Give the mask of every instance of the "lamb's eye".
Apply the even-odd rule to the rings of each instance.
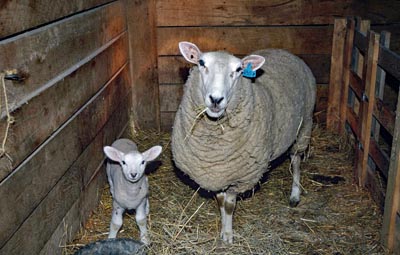
[[[200,66],[204,67],[205,66],[205,62],[201,59],[199,61]]]
[[[145,162],[144,159],[141,163],[142,165],[146,163]]]
[[[126,165],[126,162],[123,160],[121,161],[122,165]]]
[[[243,68],[239,67],[236,69],[236,72],[240,72],[242,69]]]

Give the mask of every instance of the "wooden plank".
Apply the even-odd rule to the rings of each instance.
[[[386,157],[379,148],[378,144],[376,143],[374,139],[370,139],[370,144],[369,148],[370,152],[369,151],[370,156],[374,161],[385,178],[387,179],[388,175],[389,163],[389,158]]]
[[[161,112],[161,130],[165,131],[166,132],[171,132],[174,123],[175,117],[176,112]]]
[[[50,22],[51,21],[57,20],[73,14],[79,12],[110,2],[110,0],[88,0],[84,1],[76,0],[69,1],[55,0],[51,1],[47,0],[38,0],[24,4],[17,0],[10,0],[6,1],[1,1],[0,6],[0,38],[6,37]]]
[[[352,108],[348,107],[347,108],[347,112],[346,117],[347,115],[347,120],[355,136],[357,137],[361,136],[359,134],[359,119],[358,115],[354,112]]]
[[[366,182],[367,174],[367,168],[369,152],[369,148],[371,133],[372,118],[372,114],[375,97],[376,73],[377,69],[377,65],[379,50],[379,35],[372,31],[368,31],[368,49],[365,60],[365,74],[363,75],[363,79],[365,83],[365,95],[362,101],[360,111],[360,135],[359,140],[363,148],[359,152],[359,158],[357,166],[358,177],[358,181],[359,185],[364,186]]]
[[[332,49],[331,64],[330,74],[329,91],[328,103],[327,116],[327,129],[332,131],[339,132],[340,116],[340,104],[342,95],[341,94],[343,70],[343,56],[345,44],[345,40],[347,31],[347,20],[344,18],[339,18],[335,20],[333,35]]]
[[[383,100],[385,86],[386,74],[384,70],[378,65],[377,72],[377,76],[376,93],[375,91],[376,97],[376,102]],[[382,31],[380,34],[380,44],[385,47],[389,48],[390,42],[390,33],[386,31]],[[374,119],[373,120],[373,135],[375,140],[379,142],[380,132],[380,126],[379,122]],[[375,108],[376,104],[374,106],[374,113],[375,115],[375,111],[376,107]]]
[[[131,78],[133,93],[133,117],[138,128],[147,129],[145,128],[160,129],[159,93],[157,67],[157,53],[156,34],[155,19],[156,13],[155,4],[155,0],[143,1],[134,1],[124,0],[127,13],[127,20],[129,36],[129,50],[131,74]]]
[[[399,55],[385,47],[380,47],[380,51],[378,63],[385,71],[394,77],[399,81],[400,81],[400,55]]]
[[[332,31],[331,27],[323,26],[299,26],[301,27],[294,26],[292,27],[187,27],[184,29],[178,27],[158,28],[157,38],[158,52],[159,56],[170,55],[179,55],[178,43],[181,41],[189,41],[195,43],[203,51],[224,50],[236,55],[246,55],[256,50],[264,48],[280,48],[285,49],[295,54],[331,54]]]
[[[342,72],[343,77],[341,83],[341,94],[339,106],[339,119],[338,128],[339,133],[343,134],[345,132],[345,128],[347,108],[349,94],[350,78],[351,68],[351,64],[353,53],[354,32],[355,28],[355,23],[354,19],[348,19],[347,22],[346,34],[343,52],[343,74]]]
[[[18,165],[53,132],[75,112],[108,81],[109,78],[117,72],[119,68],[127,62],[126,50],[128,45],[127,34],[123,33],[108,47],[83,63],[77,66],[75,70],[41,93],[27,104],[22,105],[13,115],[16,120],[14,124],[10,127],[9,134],[9,138],[6,144],[6,150],[8,155],[13,159],[11,163],[7,157],[0,158],[0,180],[4,179],[12,170],[12,169]],[[6,125],[6,120],[0,120],[0,130],[4,130]],[[35,132],[25,127],[35,127]],[[4,132],[0,131],[0,138],[3,139]],[[46,121],[42,121],[45,117]]]
[[[160,110],[161,112],[166,111],[177,111],[179,105],[183,94],[183,85],[179,84],[175,84],[177,85],[161,85],[160,88]]]
[[[396,253],[400,252],[399,242],[400,236],[400,232],[398,227],[398,222],[396,222],[397,216],[400,210],[400,140],[400,95],[399,93],[397,102],[396,119],[394,133],[391,151],[389,170],[385,202],[385,206],[384,210],[382,232],[381,231],[382,241],[387,248],[391,251]]]
[[[158,82],[161,84],[170,84],[183,83],[186,81],[189,74],[189,71],[193,64],[189,63],[181,56],[162,56],[158,58],[158,71],[159,69],[158,78],[159,78]],[[316,79],[317,83],[321,84],[329,82],[330,56],[329,54],[322,55],[314,55],[300,54],[299,57],[309,66],[313,73]],[[244,55],[236,55],[240,58],[244,57]],[[250,52],[247,54],[251,54]]]
[[[379,126],[382,126],[393,136],[395,121],[395,114],[389,109],[385,106],[383,101],[379,99],[376,99],[374,104],[373,113],[374,117],[378,120],[379,124]],[[376,129],[375,132],[377,132]],[[379,135],[379,134],[380,133],[376,134]]]
[[[62,20],[17,36],[4,40],[0,41],[0,70],[16,69],[24,73],[28,78],[21,83],[17,82],[7,82],[7,88],[10,107],[12,111],[20,107],[45,90],[52,86],[67,75],[76,69],[75,65],[86,58],[90,58],[92,53],[112,40],[120,34],[126,29],[124,7],[121,2],[114,2],[112,3]],[[4,118],[4,107],[2,107],[1,118]]]
[[[317,24],[333,24],[333,20],[334,16],[361,16],[372,20],[376,23],[399,22],[399,15],[394,11],[400,9],[400,4],[396,1],[386,1],[383,3],[379,1],[347,1],[343,0],[335,1],[307,1],[303,0],[293,1],[243,1],[239,0],[223,1],[218,1],[206,0],[202,1],[188,0],[184,4],[178,0],[162,0],[157,2],[157,26],[203,26],[258,25],[294,25]]]
[[[112,143],[121,133],[124,130],[129,119],[129,106],[131,102],[131,95],[128,95],[122,100],[109,119],[102,130],[98,133],[93,141],[79,157],[66,173],[14,235],[6,245],[4,249],[7,247],[18,250],[20,254],[26,254],[30,252],[38,254],[45,242],[47,246],[58,247],[63,239],[66,240],[67,236],[63,237],[62,235],[69,231],[70,238],[73,237],[82,222],[80,217],[75,218],[65,219],[69,213],[76,215],[76,212],[68,212],[86,191],[85,187],[90,184],[84,180],[83,175],[88,175],[92,176],[92,182],[101,171],[105,172],[104,165],[104,155],[102,149],[104,145]],[[12,247],[17,244],[26,236],[33,232],[37,232],[38,234],[30,238],[30,245],[25,244],[20,247]],[[68,188],[75,184],[77,192],[66,192],[64,188],[68,182],[69,184]],[[51,245],[48,240],[59,236],[58,240],[53,239]],[[61,208],[58,207],[59,201],[63,201]],[[43,220],[51,224],[43,224]],[[50,254],[54,254],[55,249]],[[45,247],[42,249],[50,249]]]
[[[128,74],[127,68],[122,68],[120,72],[111,79],[109,83],[102,88],[88,103],[72,116],[69,121],[60,128],[10,175],[0,183],[0,204],[5,205],[0,208],[0,227],[2,230],[0,233],[0,246],[1,248],[15,232],[21,224],[37,206],[51,189],[64,174],[70,165],[75,161],[105,124],[111,114],[129,89]],[[13,210],[8,210],[9,205],[13,205]]]
[[[357,97],[357,98],[361,99],[364,91],[364,86],[363,81],[354,70],[350,70],[349,75],[349,83],[351,88]]]

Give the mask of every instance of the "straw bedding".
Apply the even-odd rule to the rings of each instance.
[[[238,201],[234,216],[234,244],[229,246],[223,243],[219,238],[220,220],[219,211],[211,193],[201,190],[183,175],[175,170],[172,164],[170,146],[170,134],[149,131],[132,133],[133,139],[138,144],[140,151],[160,143],[164,148],[161,158],[161,165],[153,172],[149,173],[150,193],[150,214],[148,218],[149,231],[152,243],[148,250],[148,254],[300,254],[320,255],[327,254],[385,254],[379,242],[382,214],[367,192],[352,184],[352,163],[351,150],[345,147],[342,139],[317,127],[313,131],[308,161],[302,163],[302,185],[304,189],[300,204],[295,209],[288,206],[291,183],[290,160],[285,160],[266,175],[254,191],[244,195]],[[103,190],[101,203],[75,238],[64,250],[64,254],[71,254],[83,245],[107,237],[112,205],[108,185]],[[126,214],[122,230],[118,236],[138,239],[139,235],[133,214]]]

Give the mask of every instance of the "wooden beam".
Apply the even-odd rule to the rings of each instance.
[[[66,172],[71,165],[82,153],[105,124],[126,93],[129,89],[128,74],[128,70],[125,65],[114,77],[79,110],[20,165],[13,173],[0,183],[0,204],[5,205],[0,207],[0,227],[2,230],[0,233],[0,247],[3,247],[48,193]],[[8,210],[12,204],[13,210]]]
[[[341,93],[343,72],[343,57],[346,37],[347,25],[347,20],[344,18],[335,19],[333,35],[332,49],[331,64],[330,74],[329,91],[328,103],[327,116],[327,129],[332,131],[339,132],[340,114],[341,99],[342,97]]]
[[[41,144],[63,123],[75,112],[109,80],[127,61],[126,50],[128,46],[127,33],[122,33],[116,40],[103,50],[76,65],[76,68],[71,73],[62,75],[54,85],[43,91],[29,102],[29,104],[24,104],[16,111],[11,114],[17,120],[10,126],[9,135],[6,145],[6,152],[12,159],[11,163],[7,157],[0,158],[0,181],[2,180],[32,152]],[[0,138],[2,139],[4,135],[3,131],[7,123],[5,119],[0,120]],[[28,128],[26,126],[35,127],[35,132]],[[46,121],[42,121],[45,117]]]
[[[368,19],[372,19],[373,23],[399,22],[399,17],[396,10],[400,9],[400,4],[396,1],[387,1],[383,4],[379,1],[347,1],[343,0],[329,1],[309,1],[303,0],[278,2],[264,1],[244,1],[240,0],[220,1],[206,0],[200,1],[192,0],[188,0],[183,4],[178,0],[159,0],[157,3],[157,26],[233,26],[256,25],[284,25],[333,24],[335,16],[345,17],[346,16],[361,16]]]
[[[76,0],[65,1],[59,0],[54,0],[50,1],[46,0],[37,0],[28,4],[21,4],[21,2],[17,0],[9,0],[7,1],[2,1],[0,5],[0,38],[7,37],[13,34],[19,33],[42,25],[50,22],[64,18],[72,14],[78,13],[112,1],[109,0],[84,0],[86,1]]]
[[[384,212],[383,219],[383,223],[381,235],[382,237],[382,241],[387,248],[392,252],[399,253],[400,251],[400,239],[399,222],[398,222],[400,210],[400,95],[399,93],[397,102],[396,119],[394,130],[394,135],[392,145],[389,169]]]
[[[267,48],[278,48],[285,49],[294,54],[331,54],[332,32],[331,27],[323,26],[303,26],[301,27],[291,26],[285,27],[281,26],[277,27],[253,27],[250,29],[247,27],[184,27],[186,28],[176,27],[158,28],[157,33],[158,56],[180,55],[178,45],[179,41],[189,41],[195,43],[203,51],[225,50],[235,55],[247,55],[256,50]],[[243,40],[238,40],[238,38],[243,38]]]
[[[159,93],[157,67],[157,53],[156,32],[155,19],[156,13],[155,4],[155,0],[142,0],[134,1],[124,0],[127,16],[127,20],[129,36],[129,45],[130,67],[133,96],[133,117],[137,127],[143,129],[150,128],[158,130],[160,126]]]
[[[380,36],[373,31],[369,31],[367,36],[368,40],[368,48],[367,53],[365,57],[364,63],[365,67],[364,70],[363,79],[365,83],[365,91],[361,102],[360,113],[360,134],[359,141],[361,145],[361,148],[358,153],[359,154],[358,158],[359,158],[357,166],[358,177],[358,185],[364,186],[366,182],[367,174],[367,168],[369,153],[369,149],[371,133],[373,107],[375,102],[375,95],[376,75],[378,58],[379,50],[379,42]]]

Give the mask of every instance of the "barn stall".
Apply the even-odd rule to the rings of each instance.
[[[144,148],[158,142],[166,149],[161,166],[150,177],[153,192],[150,199],[164,206],[151,208],[150,223],[157,235],[162,232],[165,236],[155,240],[155,254],[169,253],[234,252],[231,247],[225,247],[217,242],[219,214],[213,200],[200,196],[176,177],[168,150],[169,133],[182,93],[182,88],[190,67],[179,54],[177,43],[184,40],[194,42],[205,51],[223,49],[241,57],[259,48],[283,48],[301,57],[312,69],[318,84],[318,97],[315,113],[314,148],[336,153],[336,160],[344,159],[343,165],[333,165],[326,172],[313,164],[324,165],[329,154],[314,153],[314,163],[311,149],[310,167],[305,169],[305,186],[308,190],[300,209],[290,211],[283,202],[289,189],[287,165],[283,164],[283,171],[273,171],[269,179],[278,181],[273,185],[266,181],[258,193],[240,203],[236,213],[244,226],[255,220],[256,225],[265,221],[265,226],[277,225],[276,232],[256,232],[254,228],[235,230],[244,235],[240,247],[251,247],[243,253],[261,253],[267,249],[262,246],[277,247],[271,254],[296,254],[338,252],[342,254],[363,254],[384,252],[378,240],[395,253],[399,251],[399,196],[398,147],[391,147],[397,141],[395,116],[396,106],[382,111],[392,116],[389,121],[382,121],[375,110],[375,119],[347,114],[346,95],[341,95],[349,70],[340,69],[363,58],[353,56],[348,49],[359,36],[352,39],[348,27],[364,31],[390,31],[391,37],[380,43],[395,52],[400,52],[398,1],[327,1],[321,2],[293,1],[289,2],[269,1],[187,1],[183,4],[179,1],[53,1],[43,0],[26,3],[7,1],[1,4],[0,15],[1,103],[0,146],[0,254],[60,254],[83,243],[74,237],[82,225],[95,232],[87,241],[105,239],[110,215],[107,199],[107,191],[102,148],[121,136],[132,136]],[[308,218],[299,212],[307,212],[307,201],[313,201],[312,193],[324,195],[333,184],[335,194],[343,190],[341,205],[349,210],[336,212],[331,202],[337,199],[331,194],[331,201],[313,206],[330,208],[334,213],[353,216],[341,225],[351,225],[358,218],[366,218],[369,228],[362,222],[354,223],[354,229],[361,225],[367,230],[360,239],[342,240],[349,247],[357,241],[365,246],[367,250],[350,250],[337,245],[328,238],[319,240],[325,248],[318,247],[302,229],[306,228],[314,237],[336,227],[332,235],[354,236],[358,231],[340,232],[335,224],[322,224],[320,218]],[[351,89],[350,104],[360,116],[374,111],[373,88]],[[329,129],[341,132],[348,130],[356,138],[355,163],[343,153],[342,142],[326,144],[336,139],[324,134],[325,120]],[[379,94],[377,104],[396,105],[397,101],[380,95],[398,95],[398,62],[395,57],[385,72],[389,92]],[[364,82],[376,68],[361,62],[358,77]],[[285,229],[289,224],[294,226],[287,231],[299,234],[283,240],[279,229]],[[384,148],[369,146],[371,129],[378,130],[373,134]],[[272,201],[273,207],[252,211],[251,200],[257,205]],[[176,184],[188,197],[173,196],[176,190],[162,190]],[[344,20],[335,22],[335,17],[360,16],[359,22]],[[179,221],[168,218],[162,208],[171,208],[168,201],[175,201],[170,213]],[[195,217],[203,205],[211,211],[200,219]],[[361,54],[369,51],[366,42],[356,46]],[[367,186],[371,193],[358,189],[353,183],[354,175],[360,187]],[[246,235],[254,232],[259,243],[251,243]],[[384,69],[378,53],[374,53],[376,63]],[[314,179],[316,173],[336,179]],[[283,214],[288,220],[267,221]],[[374,148],[378,159],[364,152]],[[211,247],[194,250],[203,243],[211,243]],[[89,218],[89,214],[101,216],[99,222]],[[303,243],[308,249],[300,250],[294,243]],[[168,246],[171,239],[184,246]],[[82,238],[88,235],[83,227],[79,233]],[[138,237],[135,231],[127,236]],[[332,182],[345,183],[336,187]],[[133,220],[126,215],[125,222]],[[262,242],[266,237],[273,241]]]

